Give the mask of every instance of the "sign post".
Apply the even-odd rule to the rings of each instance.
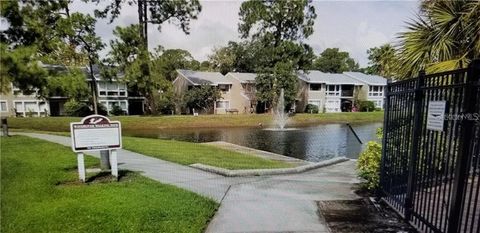
[[[83,152],[88,151],[92,151],[111,150],[110,160],[111,166],[111,172],[113,176],[118,177],[118,172],[117,153],[116,149],[120,149],[122,144],[121,135],[121,124],[117,121],[110,121],[107,117],[99,115],[91,115],[84,118],[79,122],[74,122],[70,123],[72,144],[72,150],[77,153],[78,168],[79,174],[79,179],[83,182],[85,182],[85,175],[84,156]]]

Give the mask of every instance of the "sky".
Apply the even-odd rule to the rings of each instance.
[[[317,16],[314,26],[314,32],[305,42],[309,44],[317,55],[327,48],[332,47],[337,47],[341,50],[346,51],[363,67],[368,66],[367,50],[372,47],[379,46],[386,43],[395,43],[398,33],[405,30],[406,23],[416,16],[418,9],[418,1],[353,1],[313,1]],[[161,32],[156,25],[149,25],[149,48],[152,49],[160,45],[167,49],[179,48],[189,51],[195,59],[201,61],[206,60],[214,48],[224,46],[230,41],[240,41],[238,30],[239,19],[238,12],[242,1],[230,0],[201,1],[202,9],[197,20],[192,20],[190,34],[186,35],[183,31],[174,25],[166,23],[161,26]],[[96,26],[96,31],[106,42],[114,38],[112,31],[116,25],[125,26],[139,22],[135,6],[127,6],[123,8],[120,16],[112,25],[106,20],[99,19]],[[96,5],[91,3],[87,4],[79,0],[75,0],[71,7],[72,11],[77,11],[85,13],[92,13]],[[100,54],[106,55],[108,48]]]

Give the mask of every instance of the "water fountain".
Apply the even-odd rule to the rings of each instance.
[[[288,120],[288,115],[285,111],[285,103],[284,94],[284,90],[282,87],[280,94],[278,98],[277,104],[274,110],[273,111],[273,116],[274,122],[277,126],[278,129],[283,130]]]

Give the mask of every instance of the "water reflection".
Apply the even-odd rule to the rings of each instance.
[[[258,128],[222,128],[200,129],[187,129],[149,130],[130,132],[126,130],[125,135],[165,139],[171,139],[194,142],[224,141],[240,145],[267,151],[316,162],[335,157],[344,156],[351,158],[357,158],[359,152],[362,146],[348,128],[345,124],[330,124],[307,127],[289,131],[271,131]],[[376,140],[375,135],[375,130],[383,125],[380,123],[369,123],[367,124],[357,124],[352,126],[361,140],[365,144],[370,140]]]

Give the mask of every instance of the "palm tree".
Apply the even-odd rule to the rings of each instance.
[[[429,73],[437,72],[466,67],[471,60],[480,57],[480,1],[467,1],[463,0],[453,1],[439,1],[429,0],[422,3],[420,7],[421,9],[417,19],[412,22],[408,23],[407,31],[399,35],[400,42],[398,46],[398,69],[401,77],[406,78],[415,76],[420,70],[424,69]]]
[[[390,44],[384,44],[383,46],[370,48],[367,52],[369,61],[369,67],[367,67],[367,72],[371,74],[375,74],[386,77],[392,78],[397,76],[396,67],[397,60],[396,55],[396,51],[394,47]]]

